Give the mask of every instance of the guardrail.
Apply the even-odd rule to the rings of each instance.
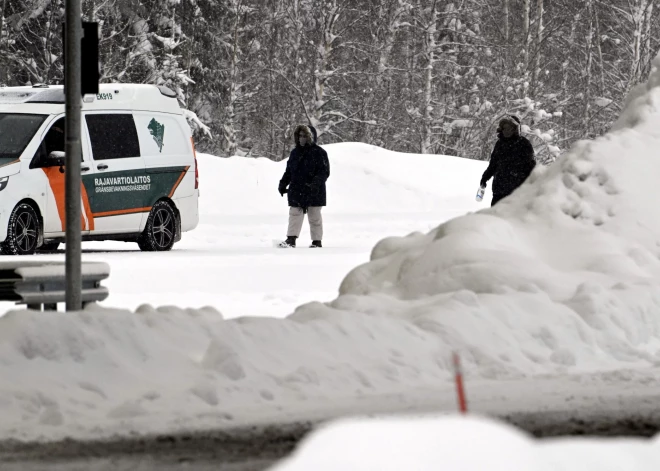
[[[29,309],[38,310],[57,310],[57,303],[65,302],[65,266],[64,262],[32,261],[17,260],[0,262],[0,301],[14,301],[18,304],[26,304]],[[110,269],[108,263],[98,262],[83,262],[81,267],[82,275],[82,301],[84,306],[92,302],[104,301],[109,293],[107,288],[101,285],[101,281],[109,277]]]

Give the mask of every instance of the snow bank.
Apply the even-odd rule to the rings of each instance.
[[[199,310],[143,306],[135,312],[89,306],[80,313],[12,311],[0,319],[0,440],[11,438],[25,440],[83,439],[228,427],[260,422],[321,419],[346,414],[416,409],[456,410],[447,346],[432,329],[415,327],[408,319],[376,312],[363,315],[338,311],[314,302],[287,319],[241,318],[226,320],[213,307]],[[469,409],[489,412],[587,407],[597,398],[612,407],[627,407],[621,383],[638,395],[642,384],[651,390],[660,390],[660,376],[656,370],[645,375],[633,372],[570,379],[538,378],[531,382],[467,380]],[[646,404],[655,409],[658,398],[639,396],[630,401],[636,408]],[[494,368],[491,377],[503,378],[506,372]]]
[[[279,418],[295,411],[309,410],[325,412],[347,398],[399,391],[423,380],[433,383],[444,382],[446,376],[442,357],[431,354],[435,348],[433,336],[420,337],[406,322],[395,318],[376,318],[339,313],[331,319],[285,320],[246,317],[226,321],[216,309],[186,310],[165,307],[157,309],[145,306],[134,312],[90,306],[80,313],[11,311],[0,319],[0,416],[0,439],[48,440],[66,437],[83,438],[194,428],[209,428],[236,425],[280,411]],[[409,364],[409,355],[415,355],[419,361],[416,365]],[[327,315],[327,308],[319,304],[315,311]]]
[[[535,440],[511,426],[488,419],[473,417],[426,417],[417,419],[393,418],[362,420],[355,419],[338,421],[321,428],[305,439],[297,451],[288,459],[273,467],[271,471],[371,471],[398,471],[405,469],[420,471],[435,471],[439,469],[470,471],[509,471],[514,470],[537,471],[579,471],[588,470],[611,471],[656,471],[660,465],[660,436],[652,440],[634,439],[601,440],[583,439]]]
[[[653,193],[660,172],[660,71],[655,70],[647,85],[636,89],[611,133],[596,140],[580,142],[545,172],[536,171],[519,190],[496,207],[450,220],[429,233],[382,240],[373,250],[371,262],[352,271],[341,284],[341,295],[331,307],[355,313],[373,313],[407,319],[414,328],[437,335],[438,345],[463,350],[470,372],[479,376],[510,373],[553,373],[619,365],[646,366],[657,364],[660,356],[660,216]]]

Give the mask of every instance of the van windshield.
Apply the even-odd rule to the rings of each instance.
[[[4,165],[9,163],[18,159],[48,115],[22,114],[0,113],[0,165]]]

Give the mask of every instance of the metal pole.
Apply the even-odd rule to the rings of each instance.
[[[65,147],[66,156],[65,177],[66,227],[65,231],[66,303],[66,311],[73,311],[82,309],[81,253],[81,137],[81,39],[82,34],[81,11],[81,0],[66,0],[65,9],[66,32],[65,95],[66,110],[65,133],[66,142]]]

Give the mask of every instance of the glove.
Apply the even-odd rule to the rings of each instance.
[[[482,179],[480,182],[480,186],[483,188],[486,188],[487,184],[487,182]]]
[[[283,197],[285,193],[288,193],[288,190],[285,188],[279,188],[278,190],[282,197]]]

